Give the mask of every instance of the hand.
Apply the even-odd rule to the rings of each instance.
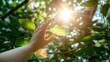
[[[46,31],[50,22],[51,21],[44,23],[37,28],[34,32],[32,37],[30,41],[30,43],[33,47],[34,51],[38,50],[38,49],[42,48],[50,42],[56,38],[54,35],[49,36],[49,34],[46,34]]]

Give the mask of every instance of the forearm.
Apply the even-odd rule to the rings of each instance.
[[[30,56],[28,55],[32,55],[30,54],[34,52],[32,45],[27,45],[25,46],[19,47],[15,49],[8,51],[5,52],[0,54],[0,61],[7,62],[25,62],[26,58]]]
[[[55,39],[55,36],[51,35],[53,36],[47,36],[46,38],[45,34],[46,36],[46,29],[47,29],[50,22],[51,21],[47,22],[38,27],[37,30],[35,30],[29,44],[28,45],[17,48],[14,49],[0,54],[0,62],[25,62],[26,58],[30,56],[30,54],[36,51],[41,48],[42,48],[50,42]]]

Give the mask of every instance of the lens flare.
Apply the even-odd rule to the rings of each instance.
[[[62,21],[62,19],[65,21],[69,20],[72,16],[73,11],[67,8],[63,8],[63,9],[59,11],[59,17]]]

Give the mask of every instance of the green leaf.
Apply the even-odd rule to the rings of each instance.
[[[107,17],[108,15],[107,19],[107,23],[109,27],[110,25],[110,9],[109,7],[108,13]]]
[[[58,45],[58,42],[55,40],[53,40],[53,44],[56,45]]]
[[[35,30],[35,26],[34,22],[31,21],[27,19],[19,19],[20,24],[25,28],[29,30]]]
[[[38,18],[39,20],[44,22],[45,21],[43,17],[44,16],[39,16]]]
[[[88,46],[90,47],[85,47],[80,50],[76,52],[76,55],[80,56],[86,54],[94,54],[94,52],[100,52],[100,49],[96,47],[94,47]]]
[[[99,22],[97,21],[99,20],[96,20],[92,21],[92,24]]]
[[[94,40],[99,40],[103,39],[103,36],[100,32],[99,34],[95,34],[87,36],[82,39],[81,38],[81,42],[90,42]]]
[[[82,6],[87,6],[88,7],[97,6],[98,2],[98,0],[88,0],[90,1],[83,2],[79,5]]]
[[[1,0],[0,3],[0,9],[2,5],[3,7],[3,0]]]
[[[11,32],[12,32],[12,34],[16,37],[17,37],[22,33],[17,29],[19,28],[13,28]]]
[[[97,23],[96,25],[97,27],[101,27],[101,28],[105,25],[102,23]]]
[[[92,48],[93,47],[87,47],[83,48],[75,53],[77,54],[76,55],[80,56],[85,54],[86,52],[86,54],[89,53],[93,53],[94,52]]]
[[[89,42],[93,40],[94,40],[94,36],[87,36],[85,37],[80,41],[85,42]]]
[[[13,1],[13,6],[16,7],[17,3],[16,1],[17,0]]]
[[[92,29],[95,31],[100,32],[105,31],[105,28],[103,28],[104,24],[102,23],[96,23],[96,25],[91,27],[93,28]]]
[[[104,35],[101,33],[96,33],[98,34],[93,34],[95,40],[100,40],[104,38]]]
[[[110,4],[110,0],[106,0],[108,1],[106,2]]]
[[[92,27],[93,30],[99,32],[105,31],[105,29],[100,27]]]
[[[59,26],[55,26],[49,29],[50,32],[59,36],[63,36],[70,33],[69,32],[66,28],[64,28]]]
[[[101,12],[105,17],[107,15],[110,5],[108,4],[103,4],[105,5],[101,6]]]
[[[75,0],[79,3],[83,0]]]
[[[15,43],[16,46],[21,46],[25,45],[29,43],[29,41],[22,38],[20,38],[16,40]]]

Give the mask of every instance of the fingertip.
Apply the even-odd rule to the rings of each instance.
[[[52,21],[51,18],[49,21],[47,21],[48,26]]]
[[[48,27],[50,23],[48,22],[46,22],[43,29],[46,30]]]
[[[52,22],[51,18],[48,22],[48,23]]]
[[[52,40],[56,39],[56,36],[52,35],[46,40],[49,42],[54,41]]]

